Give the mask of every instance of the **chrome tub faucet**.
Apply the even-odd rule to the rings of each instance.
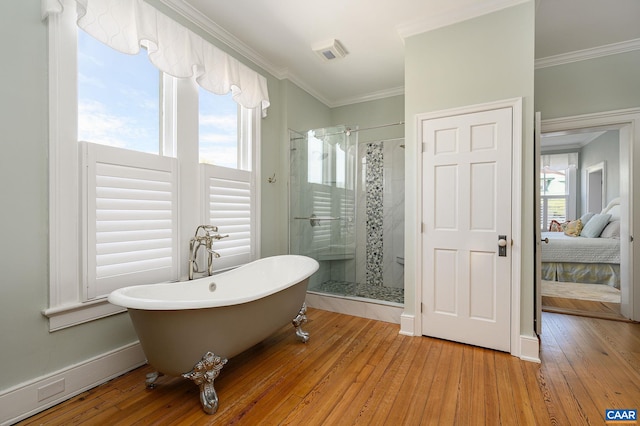
[[[213,241],[228,237],[230,235],[220,235],[218,232],[218,227],[213,225],[201,225],[197,227],[194,237],[191,238],[189,248],[189,266],[188,279],[192,280],[194,276],[194,273],[202,273],[206,272],[209,276],[213,274],[213,258],[220,258],[220,254],[212,249],[212,245]],[[198,251],[203,244],[207,252],[207,271],[199,270],[197,262],[197,257]]]

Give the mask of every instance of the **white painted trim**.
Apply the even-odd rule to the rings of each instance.
[[[606,162],[602,161],[598,163],[591,166],[587,167],[585,171],[586,195],[585,205],[587,206],[587,211],[592,211],[589,208],[589,204],[591,193],[591,181],[589,175],[592,173],[600,172],[601,176],[599,188],[601,192],[601,201],[600,210],[605,208],[607,204],[607,196],[606,192],[607,186],[607,179]],[[572,215],[574,216],[569,217],[576,217],[576,215]]]
[[[519,338],[521,331],[521,307],[522,299],[521,295],[522,283],[522,166],[523,124],[523,98],[518,98],[512,101],[513,114],[512,118],[513,122],[512,169],[512,262],[511,276],[512,284],[511,329],[512,342],[511,355],[522,357],[522,343]],[[517,347],[514,348],[514,342],[518,342]],[[531,308],[534,304],[532,299]]]
[[[323,294],[307,293],[306,298],[306,302],[309,307],[338,313],[397,324],[401,323],[401,315],[403,308],[400,306],[395,306],[389,303],[376,303],[368,299],[355,300],[352,298],[348,298]]]
[[[430,16],[396,27],[396,30],[403,40],[409,37],[461,22],[488,14],[517,5],[527,2],[529,0],[489,0],[463,6],[453,10]]]
[[[421,175],[422,165],[422,128],[421,124],[424,120],[441,118],[450,116],[474,113],[504,108],[512,108],[512,199],[512,219],[511,280],[511,355],[521,357],[522,346],[520,337],[521,287],[522,240],[521,232],[522,228],[522,172],[521,168],[522,160],[523,116],[522,97],[504,100],[438,111],[416,115],[416,128],[417,142],[415,146],[416,169],[419,174],[416,187],[416,230],[422,230],[422,179]],[[420,259],[422,259],[422,237],[418,237],[414,248],[416,255],[414,268],[416,279],[414,284],[415,288],[413,335],[422,335],[422,317],[421,313],[422,295],[422,271]],[[405,332],[410,333],[410,328],[402,328]]]
[[[78,164],[77,121],[77,91],[75,78],[69,79],[68,75],[74,75],[77,65],[76,50],[67,48],[77,44],[75,25],[75,7],[71,1],[62,1],[64,13],[48,15],[49,87],[49,307],[69,306],[83,300],[80,285],[81,253],[79,247],[79,222],[80,218],[79,189],[79,167],[66,167],[62,165]]]
[[[414,332],[414,325],[416,321],[416,315],[407,314],[402,312],[400,319],[400,330],[399,334],[409,336],[417,336]]]
[[[540,343],[538,338],[524,335],[519,335],[520,345],[520,349],[521,347],[519,358],[525,361],[541,363],[540,356]]]
[[[204,14],[191,5],[185,0],[159,0],[162,3],[181,16],[182,16],[213,37],[267,71],[279,79],[285,78],[287,72],[287,68],[279,68],[270,62],[256,51],[210,19]]]
[[[640,50],[640,38],[627,41],[586,49],[540,58],[535,60],[535,69],[539,69],[577,62],[587,60],[623,53]]]
[[[110,304],[105,298],[102,299],[86,302],[79,302],[47,309],[41,312],[43,315],[49,318],[49,332],[56,331],[73,326],[127,311],[121,307]]]
[[[87,390],[97,386],[140,366],[145,364],[146,360],[139,343],[136,342],[82,362],[13,387],[0,393],[0,426],[9,425],[26,418],[75,396]]]
[[[404,95],[405,91],[404,85],[400,87],[390,88],[367,94],[364,95],[341,99],[334,102],[330,102],[327,106],[331,108],[364,102],[388,98],[390,97]]]

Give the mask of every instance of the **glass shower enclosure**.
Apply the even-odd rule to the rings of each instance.
[[[289,252],[308,256],[317,259],[321,268],[311,278],[308,290],[315,293],[358,299],[369,299],[392,303],[403,303],[403,265],[399,260],[402,256],[393,256],[393,243],[389,237],[383,238],[383,195],[384,185],[383,142],[358,144],[358,133],[345,126],[334,126],[301,133],[290,131],[289,243]],[[402,158],[402,201],[402,223],[396,227],[402,233],[404,210],[404,151],[401,139],[387,145],[387,150],[395,149],[397,159]],[[395,242],[397,255],[403,248],[403,236]],[[385,263],[389,264],[389,275],[383,272]],[[395,205],[400,202],[396,195]],[[386,239],[386,262],[384,243]]]

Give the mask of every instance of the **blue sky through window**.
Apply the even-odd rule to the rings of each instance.
[[[238,168],[238,105],[232,98],[230,93],[226,95],[216,95],[199,87],[199,142],[200,162],[210,164],[232,168]]]
[[[78,140],[91,142],[145,152],[158,154],[160,145],[160,84],[161,72],[149,61],[146,50],[142,48],[137,55],[123,54],[103,44],[79,29],[78,34]],[[238,168],[238,105],[232,98],[230,93],[226,95],[216,95],[199,87],[199,130],[200,162],[233,168]]]
[[[151,64],[144,48],[136,55],[123,54],[103,44],[79,29],[78,34],[78,139],[86,141],[151,153],[159,153],[160,137],[160,71]]]

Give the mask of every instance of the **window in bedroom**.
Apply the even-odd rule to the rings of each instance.
[[[577,189],[576,180],[576,176],[578,153],[565,153],[563,154],[546,154],[541,157],[540,183],[541,229],[544,231],[548,230],[550,223],[554,220],[560,223],[575,219],[576,211],[576,193]]]

